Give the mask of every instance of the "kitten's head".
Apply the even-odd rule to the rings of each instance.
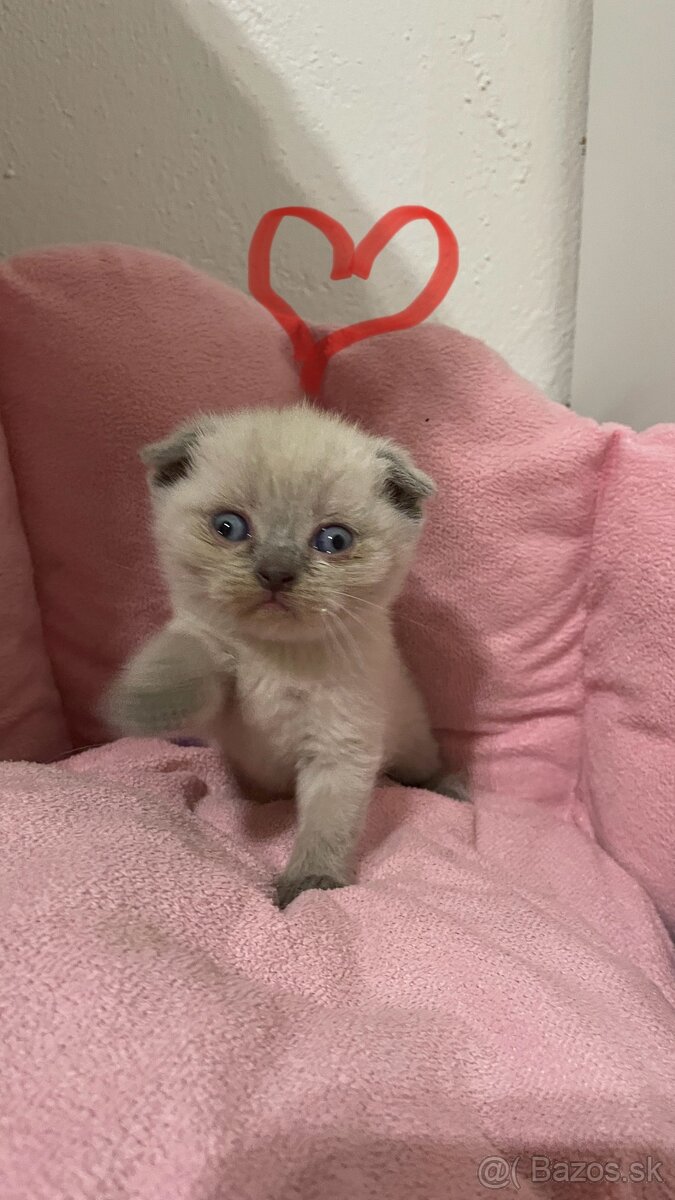
[[[247,637],[286,641],[330,636],[330,625],[350,615],[363,622],[375,606],[386,609],[400,589],[421,529],[424,502],[434,491],[432,480],[415,466],[407,453],[389,441],[369,435],[341,419],[306,406],[280,410],[261,409],[198,419],[162,442],[146,448],[141,455],[149,468],[159,552],[176,601],[199,617]]]

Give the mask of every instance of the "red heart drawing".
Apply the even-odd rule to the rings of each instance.
[[[357,246],[342,224],[320,210],[309,207],[293,206],[271,210],[262,217],[251,240],[249,251],[249,288],[251,293],[276,319],[291,339],[296,360],[301,366],[301,383],[308,394],[317,395],[328,360],[337,352],[361,340],[387,332],[411,328],[425,319],[433,312],[448,292],[457,274],[459,262],[458,244],[453,232],[440,215],[427,207],[409,205],[393,209],[378,220]],[[438,239],[438,256],[436,265],[425,287],[405,309],[389,316],[369,319],[336,330],[315,341],[307,325],[294,310],[272,287],[270,258],[274,238],[281,222],[287,216],[299,218],[319,229],[331,243],[333,250],[332,280],[337,280],[357,276],[364,279],[369,277],[374,261],[391,239],[407,224],[422,219],[432,224]]]

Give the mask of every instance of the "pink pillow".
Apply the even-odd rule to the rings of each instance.
[[[668,492],[675,462],[672,432],[637,437],[597,425],[545,400],[482,344],[446,328],[429,326],[358,345],[331,361],[320,401],[404,442],[440,484],[419,558],[401,606],[401,637],[448,749],[470,763],[480,819],[489,808],[533,801],[598,832],[674,918],[672,799],[675,757],[671,715],[675,657],[667,626],[673,588],[662,558],[675,530]],[[46,655],[34,648],[32,671],[42,671],[40,687],[12,691],[14,731],[41,705],[44,741],[33,753],[54,751],[55,694],[49,692],[51,667],[73,747],[106,737],[94,712],[98,695],[121,658],[161,617],[163,602],[148,535],[145,484],[136,449],[194,411],[293,402],[300,392],[285,335],[254,302],[170,258],[121,247],[63,248],[21,257],[0,269],[0,405],[38,597]],[[0,696],[5,754],[26,753],[8,725],[7,692]],[[2,630],[10,650],[34,602],[24,580],[25,610]],[[596,497],[611,446],[620,446],[599,510]],[[23,650],[14,656],[14,680],[29,670]],[[15,521],[7,552],[21,546]],[[658,764],[653,752],[658,712]],[[651,612],[658,583],[658,614]]]
[[[4,433],[0,426],[0,511],[2,515],[2,533],[0,567],[0,758],[13,757],[58,756],[70,746],[49,658],[45,650],[40,611],[34,585],[30,551],[26,540]]]
[[[581,788],[600,843],[647,888],[675,930],[675,427],[662,425],[640,434],[618,427],[613,430],[604,461],[595,525],[588,592],[588,620],[585,647],[585,720]]]
[[[171,258],[122,247],[101,246],[54,249],[18,257],[0,269],[0,416],[7,436],[41,611],[44,642],[62,702],[71,747],[102,741],[106,735],[95,710],[101,690],[123,657],[161,618],[164,602],[150,544],[144,472],[136,451],[194,412],[257,404],[279,404],[299,397],[299,387],[285,334],[256,303]],[[25,738],[14,742],[2,713],[3,753],[25,754]],[[31,752],[48,757],[54,749],[45,724],[45,743]],[[22,677],[24,657],[16,655],[13,677]],[[19,632],[4,628],[2,638],[15,639]],[[29,696],[24,709],[27,718],[35,700]]]
[[[411,663],[424,686],[435,724],[458,755],[471,763],[475,782],[483,795],[557,805],[565,813],[573,808],[581,738],[585,574],[599,468],[608,436],[601,427],[543,398],[482,343],[442,326],[428,326],[361,345],[336,357],[327,374],[323,402],[393,436],[409,447],[439,484],[420,552],[401,607],[401,630]]]

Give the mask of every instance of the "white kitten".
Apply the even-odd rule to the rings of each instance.
[[[214,741],[245,784],[265,794],[296,793],[299,828],[290,860],[277,885],[277,900],[282,908],[304,889],[341,886],[347,882],[352,854],[378,774],[386,772],[403,783],[435,786],[462,799],[462,787],[450,778],[442,787],[439,755],[420,696],[399,656],[391,628],[390,607],[402,585],[420,533],[423,502],[434,492],[432,481],[393,443],[369,435],[335,416],[304,406],[206,417],[142,452],[149,467],[159,553],[170,588],[174,617],[128,664],[108,697],[107,711],[113,725],[127,734],[188,733]]]

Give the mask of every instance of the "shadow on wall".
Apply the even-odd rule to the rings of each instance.
[[[378,215],[366,211],[317,142],[306,134],[286,87],[257,57],[222,5],[202,0],[69,0],[45,6],[42,0],[24,0],[0,11],[3,45],[11,48],[10,70],[0,73],[0,100],[12,138],[0,161],[1,233],[4,254],[45,243],[111,240],[156,248],[182,257],[240,287],[246,288],[246,256],[251,233],[264,210],[283,204],[322,206],[346,223],[355,237],[362,236]],[[322,323],[347,321],[381,312],[391,294],[375,281],[327,288],[330,253],[319,233],[289,221],[279,248],[277,277],[281,290],[298,309]],[[396,249],[386,250],[378,274],[388,271],[403,304],[417,288],[414,272]]]
[[[376,218],[347,187],[321,146],[306,133],[287,88],[260,59],[222,5],[208,0],[65,0],[45,7],[43,0],[25,0],[2,13],[2,40],[11,52],[0,86],[7,138],[0,164],[3,255],[45,243],[111,240],[157,248],[179,256],[245,290],[247,246],[257,221],[266,209],[288,204],[322,206],[344,222],[357,240]],[[374,271],[378,279],[327,285],[331,254],[320,233],[288,220],[278,237],[274,278],[280,290],[301,311],[321,323],[350,321],[381,312],[391,294],[378,280],[396,281],[394,295],[406,304],[420,283],[399,250],[385,249]]]

